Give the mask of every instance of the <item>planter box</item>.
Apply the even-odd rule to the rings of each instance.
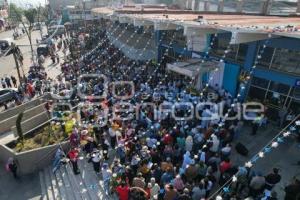
[[[23,175],[25,174],[29,174],[50,165],[53,160],[56,152],[59,146],[59,143],[29,150],[21,152],[16,152],[13,150],[17,144],[17,140],[13,140],[5,144],[0,144],[0,161],[6,163],[9,158],[12,157],[17,161],[18,169],[18,173]],[[40,131],[43,127],[48,126],[51,120],[45,122],[40,124],[33,129],[23,134],[25,139],[31,138],[41,133]],[[62,147],[65,152],[70,149],[70,145],[67,139],[60,143]]]
[[[26,133],[37,127],[42,124],[43,124],[49,120],[49,116],[47,112],[48,111],[44,111],[33,117],[26,120],[22,120],[21,125],[23,133]],[[17,129],[15,125],[11,127],[11,130],[17,138],[18,135],[17,132]]]
[[[8,110],[0,113],[0,121],[2,121],[6,119],[14,116],[20,114],[18,113],[23,112],[29,109],[39,105],[44,102],[48,99],[51,99],[51,95],[48,93],[47,93],[42,96],[33,100],[15,107]]]
[[[17,153],[5,145],[0,145],[0,160],[6,163],[8,159],[8,158],[12,157],[17,161],[18,169],[18,173],[22,175],[32,173],[47,166],[52,162],[55,155],[56,151],[59,146],[58,144],[54,144],[56,145],[52,145],[31,150],[23,152]],[[61,144],[64,151],[68,151],[70,147],[69,142],[68,141],[61,143]]]
[[[1,134],[1,133],[5,133],[11,131],[11,128],[16,125],[16,120],[18,116],[19,115],[15,115],[13,116],[8,118],[4,120],[0,121],[0,136]],[[24,113],[22,120],[22,122],[27,120],[45,111],[45,103],[43,103],[39,105],[32,108],[26,110]]]

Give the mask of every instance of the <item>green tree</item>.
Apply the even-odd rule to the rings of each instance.
[[[17,6],[15,5],[17,4],[11,3],[9,5],[9,12],[10,10],[8,18],[10,22],[12,25],[16,25],[16,27],[19,23],[18,17],[17,17],[16,13],[20,13],[21,14],[23,13],[23,9]]]
[[[21,112],[17,117],[16,121],[16,125],[17,133],[19,137],[19,139],[23,145],[24,141],[24,138],[21,124],[23,116],[23,112]]]

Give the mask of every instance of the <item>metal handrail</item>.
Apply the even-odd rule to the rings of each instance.
[[[53,152],[58,150],[56,149],[51,150],[53,151],[48,152],[48,154],[44,156],[39,160],[35,163],[35,168],[38,169],[38,163],[39,163],[47,158],[49,158],[50,154],[51,156]],[[54,117],[50,119],[44,123],[38,126],[31,130],[29,131],[33,131],[37,129],[38,128],[39,128],[48,123],[52,123],[50,122],[57,119],[57,117]],[[63,151],[62,144],[62,143],[67,141],[69,138],[64,139],[66,140],[60,141],[60,142],[56,144],[56,146],[60,146]],[[72,106],[72,110],[78,107],[78,105],[77,105],[73,107]],[[54,137],[56,137],[55,135],[54,133]]]

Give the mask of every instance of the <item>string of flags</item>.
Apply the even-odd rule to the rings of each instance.
[[[248,161],[245,163],[244,167],[251,168],[257,163],[257,161],[264,158],[280,145],[284,143],[288,137],[294,134],[299,134],[300,128],[300,113],[294,120],[283,129],[271,140],[270,140],[268,144],[266,145],[256,154]],[[233,176],[208,199],[211,199],[215,197],[216,200],[221,200],[224,198],[221,196],[231,192],[231,185],[236,182],[237,182],[237,174]]]

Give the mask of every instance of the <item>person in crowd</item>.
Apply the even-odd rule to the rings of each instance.
[[[98,174],[100,174],[100,168],[101,156],[100,151],[95,151],[97,152],[92,153],[92,160],[94,171]]]
[[[116,189],[117,195],[118,193],[119,200],[129,200],[129,194],[130,190],[129,186],[124,183],[126,182],[122,182],[121,185],[119,185]]]
[[[293,182],[288,185],[284,188],[285,194],[285,200],[298,200],[300,195],[300,180],[294,177]]]
[[[7,76],[5,78],[5,82],[7,87],[10,88],[12,87],[10,78]]]
[[[279,169],[277,168],[273,168],[273,171],[266,176],[265,177],[266,185],[266,189],[271,190],[272,190],[275,185],[279,183],[281,179],[281,175],[279,173]]]
[[[18,179],[17,170],[18,166],[17,168],[17,164],[15,160],[11,157],[12,158],[9,158],[7,163],[6,166],[8,167],[6,167],[8,171],[9,171],[14,175],[12,176],[16,179]]]
[[[250,187],[250,192],[252,196],[252,197],[256,198],[259,194],[261,194],[264,188],[266,183],[265,178],[266,177],[263,177],[261,173],[257,173],[251,180],[249,185]]]
[[[109,167],[107,163],[104,163],[102,167],[102,171],[101,169],[103,182],[104,187],[104,191],[106,195],[109,195],[111,190],[110,189],[110,183],[112,175],[112,171],[109,168]]]
[[[17,87],[17,78],[16,80],[15,76],[11,75],[11,79],[13,84],[16,89]]]
[[[1,82],[2,88],[6,88],[6,82],[3,77],[2,79],[1,77]]]
[[[63,156],[64,158],[64,153],[62,149],[60,148],[58,148],[55,154],[54,161],[52,165],[53,171],[53,173],[57,173],[55,172],[60,168],[62,160]]]
[[[80,174],[80,172],[78,166],[78,160],[79,152],[77,148],[73,148],[69,151],[68,156],[71,162],[73,169],[74,174],[76,175]]]
[[[166,184],[165,187],[165,191],[164,200],[171,200],[176,199],[178,195],[177,191],[173,186],[172,184]]]

